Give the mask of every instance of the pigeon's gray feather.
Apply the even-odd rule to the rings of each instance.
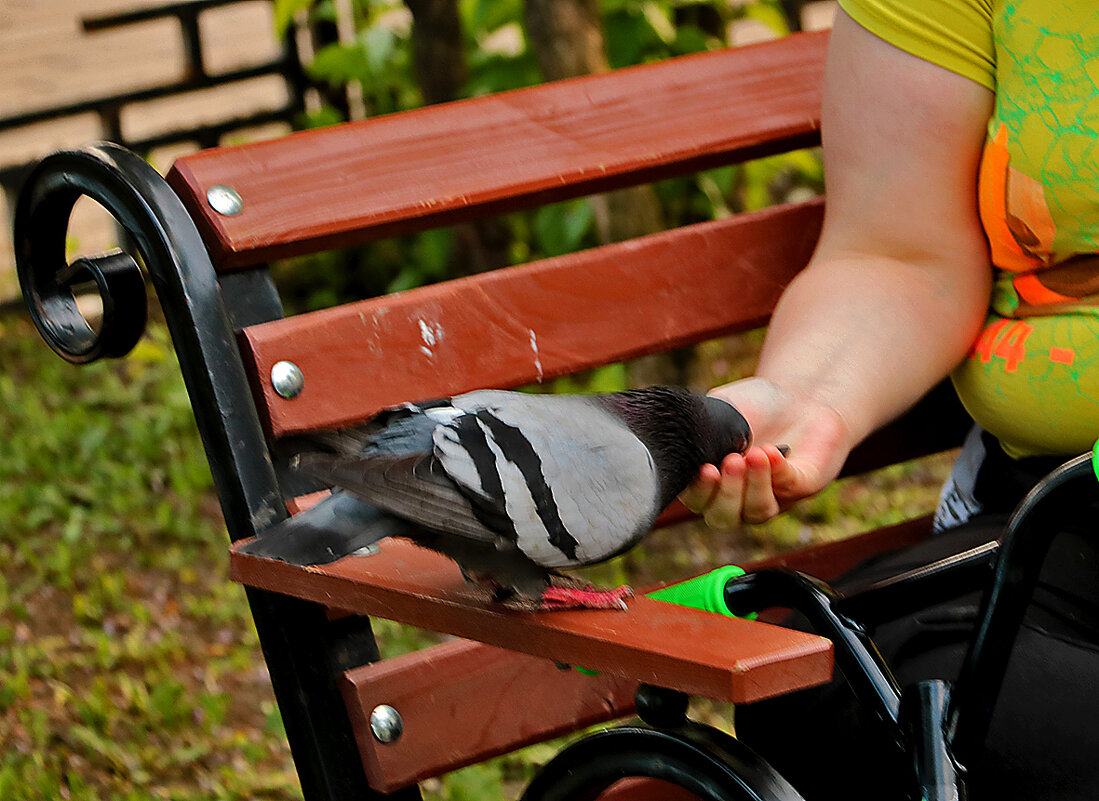
[[[647,532],[656,514],[651,507],[657,483],[653,461],[643,443],[605,409],[582,397],[487,393],[476,399],[475,420],[491,451],[503,485],[501,498],[485,498],[513,523],[518,547],[535,563],[554,568],[588,564],[608,558]],[[435,452],[447,474],[466,489],[484,496],[482,487],[467,478],[477,474],[470,451],[455,434],[459,420],[434,432]],[[516,440],[525,440],[533,459],[527,464],[516,451]]]
[[[303,454],[297,459],[298,468],[313,476],[350,492],[377,508],[415,522],[420,526],[483,542],[495,542],[496,536],[473,513],[470,501],[445,474],[441,474],[433,457],[422,453],[411,456],[372,456],[355,458],[322,454]]]
[[[317,505],[265,531],[263,535],[245,544],[242,549],[245,553],[268,558],[275,558],[295,564],[320,564],[332,561],[390,536],[407,536],[413,527],[408,521],[386,513],[365,503],[350,492],[337,490]]]

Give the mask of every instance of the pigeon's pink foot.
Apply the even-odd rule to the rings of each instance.
[[[626,610],[629,599],[635,594],[630,586],[623,586],[613,589],[605,589],[590,585],[579,587],[549,586],[541,595],[538,609],[543,610],[593,609],[613,609]]]

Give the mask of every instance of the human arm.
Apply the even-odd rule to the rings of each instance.
[[[720,466],[707,465],[681,499],[715,527],[766,520],[796,500],[815,493],[834,479],[852,448],[870,432],[902,413],[964,358],[986,314],[991,276],[987,245],[977,213],[977,170],[993,96],[985,87],[893,47],[859,26],[840,10],[833,30],[827,66],[822,116],[827,202],[823,234],[810,264],[785,291],[771,322],[755,377],[713,389],[712,393],[737,405],[752,426],[756,444],[745,455],[729,454]],[[776,442],[790,447],[788,459],[779,452]]]

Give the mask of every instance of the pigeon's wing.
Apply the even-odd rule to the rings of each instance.
[[[353,456],[339,456],[315,453],[301,455],[297,461],[300,469],[329,484],[345,489],[371,504],[420,526],[481,541],[493,542],[498,535],[474,511],[472,503],[443,472],[433,454]]]
[[[533,561],[545,567],[565,567],[602,561],[624,550],[646,532],[660,509],[656,509],[657,481],[651,455],[624,423],[597,403],[582,397],[549,396],[499,392],[481,392],[453,398],[454,405],[468,411],[434,430],[435,451],[442,468],[482,509],[510,522],[514,530],[504,533]]]
[[[484,542],[515,546],[532,561],[545,567],[565,567],[601,561],[625,550],[649,529],[657,513],[657,480],[650,453],[621,420],[592,399],[484,390],[465,394],[425,410],[414,406],[397,409],[359,431],[348,434],[338,453],[301,455],[299,467],[327,483],[347,489],[372,504],[426,528]]]
[[[385,537],[404,534],[409,523],[362,502],[352,494],[345,491],[338,490],[319,504],[261,532],[258,537],[240,547],[241,552],[267,558],[277,559],[299,565],[324,564],[340,558],[372,544]]]
[[[431,453],[433,446],[432,437],[435,426],[448,422],[461,412],[447,400],[413,404],[404,404],[383,410],[365,424],[333,431],[315,432],[301,438],[304,442],[297,452],[314,452],[319,451],[351,457],[400,457]]]

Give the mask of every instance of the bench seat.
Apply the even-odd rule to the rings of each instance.
[[[402,540],[386,540],[375,555],[347,557],[327,565],[301,567],[242,554],[234,548],[230,562],[230,577],[250,586],[285,593],[329,606],[470,639],[722,701],[745,703],[825,682],[831,677],[831,644],[827,639],[766,624],[688,609],[643,597],[632,598],[628,610],[517,612],[487,600],[482,591],[466,582],[453,561]]]

